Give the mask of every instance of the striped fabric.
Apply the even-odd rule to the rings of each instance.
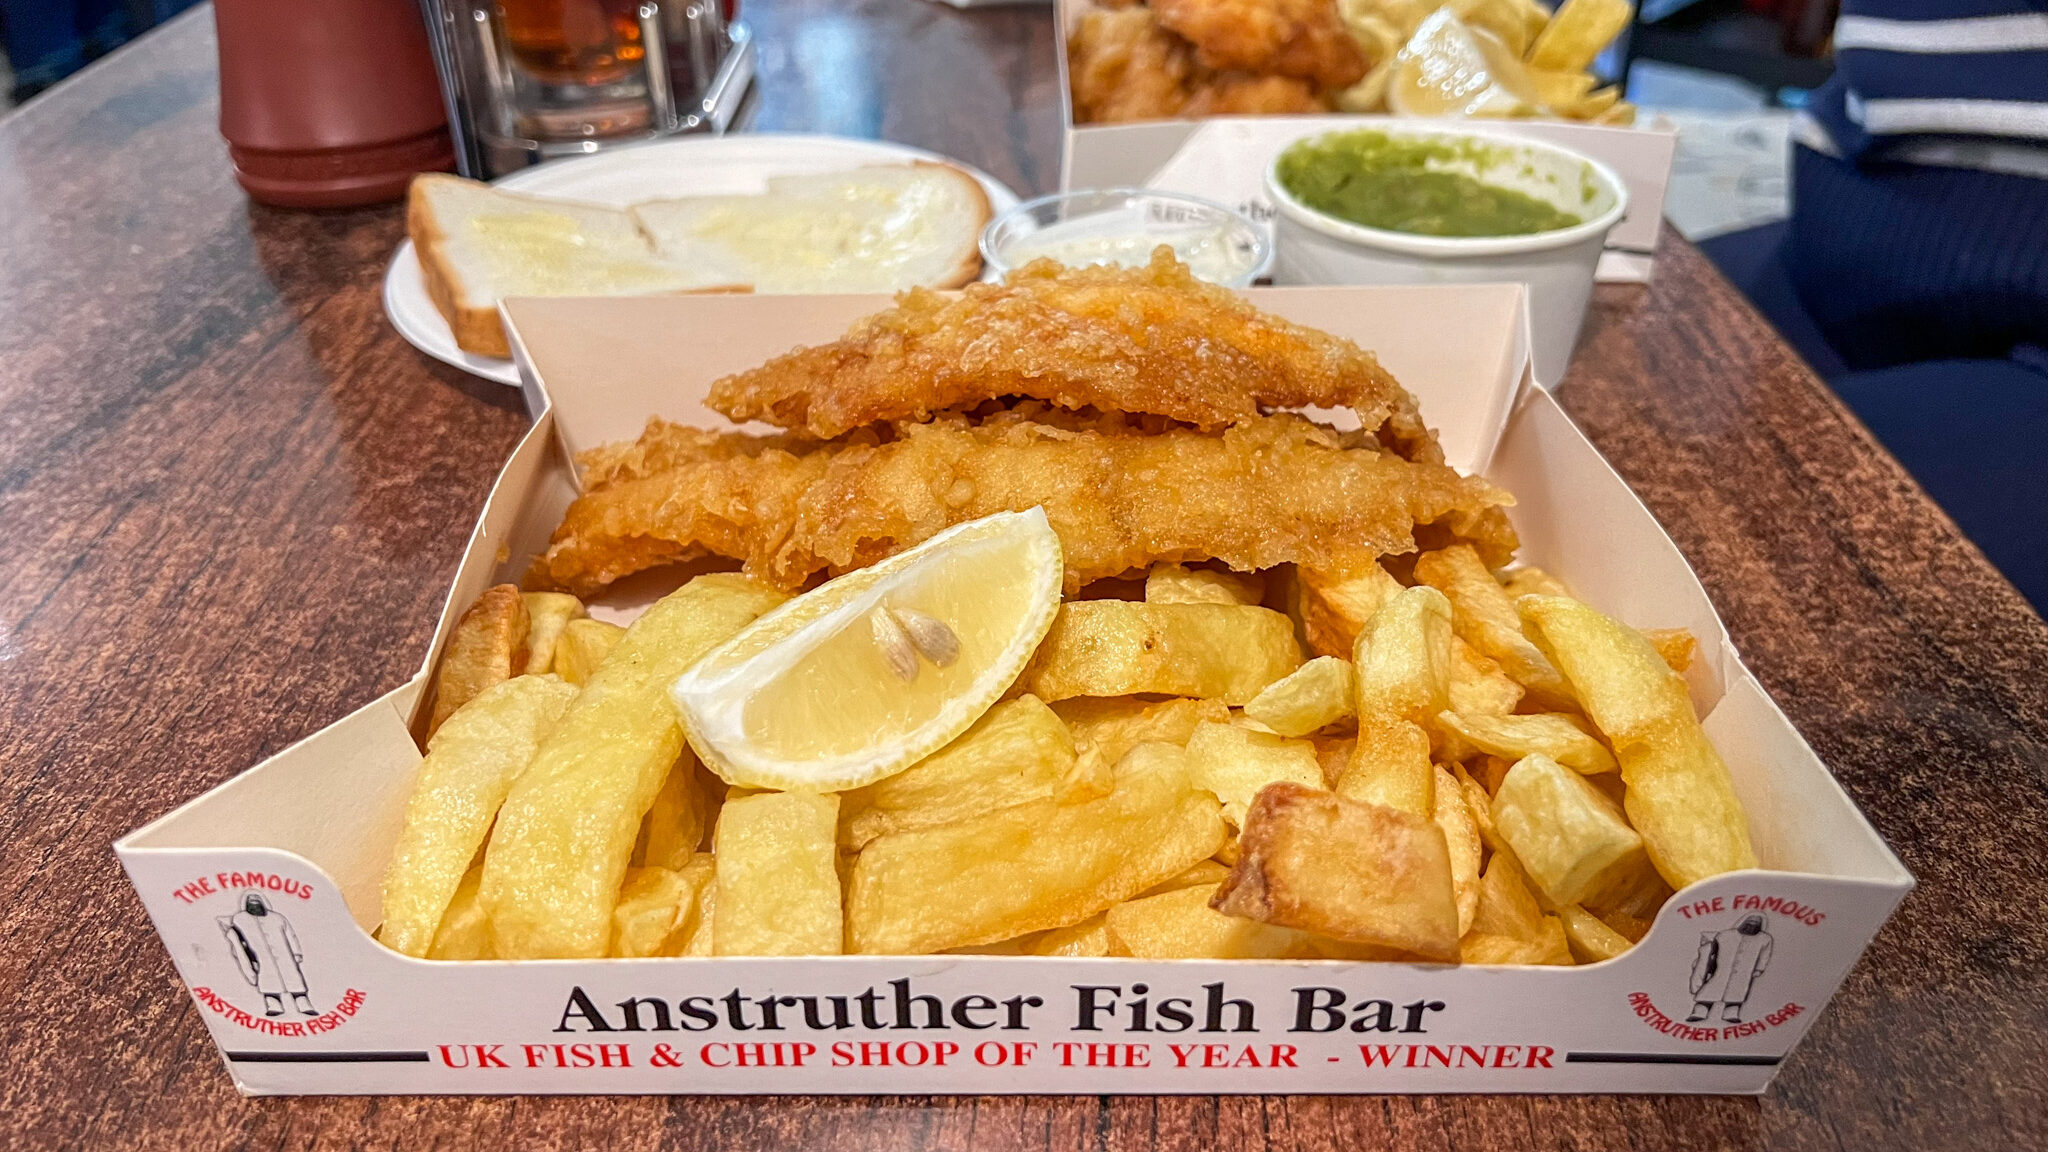
[[[2048,0],[1844,0],[1835,35],[1836,75],[1814,94],[1795,126],[1795,139],[1818,152],[1849,160],[1893,160],[1984,169],[2048,178]]]

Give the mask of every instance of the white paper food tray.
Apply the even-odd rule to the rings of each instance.
[[[1639,626],[1690,627],[1703,643],[1692,686],[1749,811],[1762,870],[1720,876],[1674,896],[1638,947],[1606,964],[1574,968],[1494,968],[1339,962],[1168,961],[969,956],[436,963],[399,956],[375,944],[380,878],[420,756],[410,731],[431,668],[456,616],[486,585],[518,577],[574,495],[570,452],[637,434],[649,414],[719,426],[699,401],[710,380],[805,343],[824,342],[887,301],[880,297],[689,297],[511,301],[505,309],[536,422],[498,478],[460,568],[425,665],[413,681],[120,841],[115,847],[239,1087],[246,1093],[1043,1093],[1760,1092],[1912,881],[1738,659],[1699,583],[1666,535],[1548,395],[1528,383],[1526,321],[1518,286],[1253,290],[1258,305],[1371,347],[1418,396],[1453,465],[1483,472],[1515,493],[1524,558],[1551,569],[1592,602]],[[1695,963],[1713,935],[1763,914],[1772,950],[1753,974],[1739,1024],[1687,1021]],[[265,993],[303,989],[318,1015],[265,1016]],[[249,892],[262,895],[272,920],[230,932]],[[257,938],[255,962],[230,940]]]
[[[1061,190],[1143,186],[1201,196],[1242,210],[1260,223],[1269,223],[1276,212],[1262,186],[1265,169],[1276,154],[1294,139],[1334,129],[1364,126],[1394,118],[1380,115],[1234,116],[1115,125],[1075,125],[1066,44],[1073,22],[1090,7],[1090,0],[1060,0],[1055,6],[1063,131]],[[1450,121],[1445,123],[1507,135],[1525,136],[1570,149],[1608,164],[1621,178],[1629,190],[1629,208],[1610,234],[1596,276],[1603,282],[1647,282],[1651,275],[1677,137],[1676,131],[1646,127],[1608,127],[1562,121],[1486,119]]]

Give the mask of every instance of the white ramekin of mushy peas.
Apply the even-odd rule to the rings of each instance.
[[[1581,327],[1606,235],[1627,211],[1627,188],[1612,170],[1591,158],[1547,143],[1458,127],[1388,123],[1305,136],[1282,149],[1266,171],[1266,190],[1278,210],[1272,279],[1279,284],[1380,284],[1520,282],[1528,287],[1535,375],[1546,386],[1560,381]]]

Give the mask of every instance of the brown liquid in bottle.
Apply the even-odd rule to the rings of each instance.
[[[421,11],[415,0],[327,0],[310,4],[263,0],[215,0],[220,57],[221,125],[240,184],[258,201],[288,207],[345,207],[399,199],[415,172],[452,169],[453,149]]]
[[[594,86],[616,82],[640,64],[644,54],[637,14],[639,0],[500,0],[499,8],[514,57],[531,76],[546,83]]]

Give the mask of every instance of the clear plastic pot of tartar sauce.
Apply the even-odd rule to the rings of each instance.
[[[1050,258],[1072,267],[1100,264],[1147,265],[1156,246],[1167,245],[1201,279],[1228,287],[1245,287],[1267,271],[1273,250],[1269,233],[1243,214],[1211,201],[1178,193],[1124,188],[1058,193],[1023,202],[994,219],[984,231],[979,243],[988,271],[996,277],[1037,258]]]

